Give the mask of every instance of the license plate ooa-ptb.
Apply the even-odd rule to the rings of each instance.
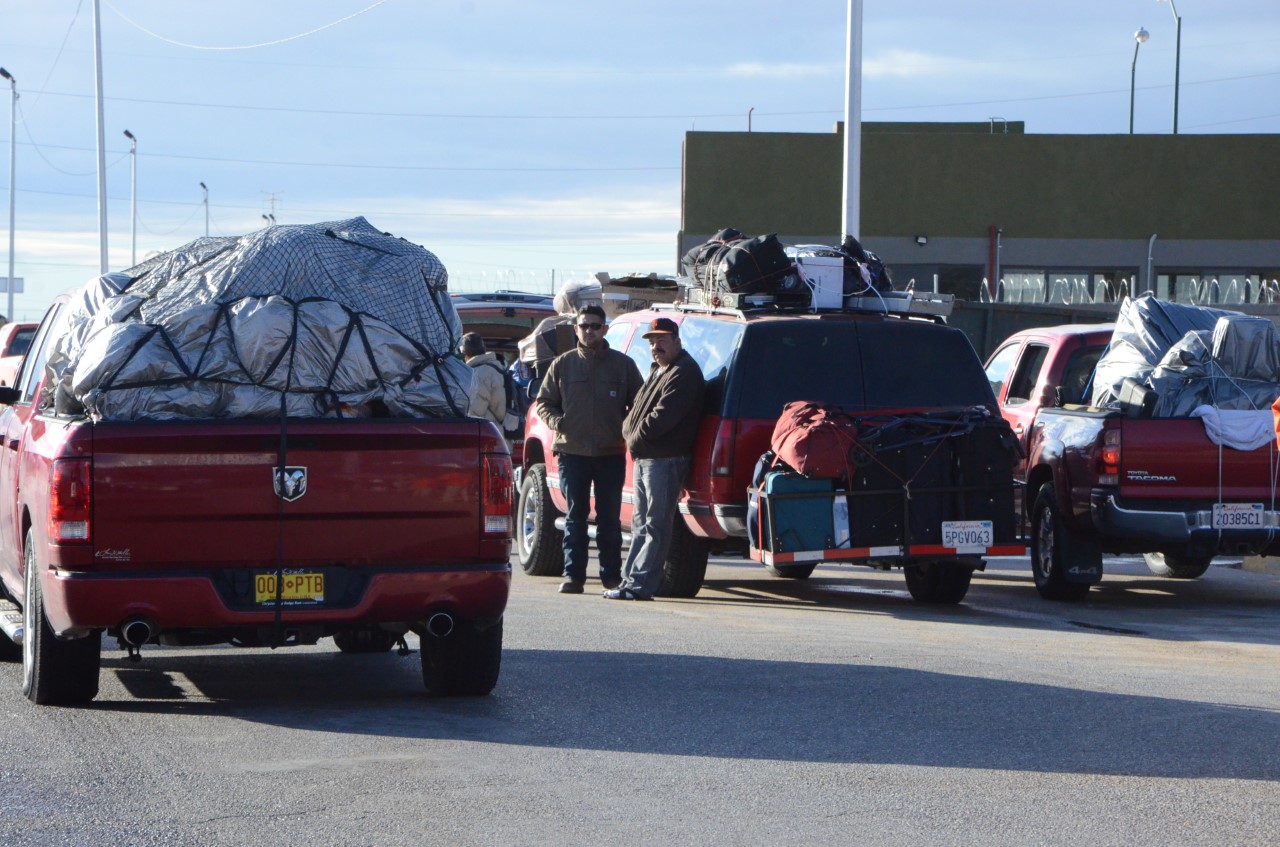
[[[282,575],[280,598],[282,602],[297,603],[323,603],[325,594],[324,573],[312,572],[290,573],[286,572]],[[255,602],[259,604],[271,603],[276,600],[277,592],[276,573],[257,573],[254,578],[255,588]]]

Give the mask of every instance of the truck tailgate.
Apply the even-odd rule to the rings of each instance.
[[[284,439],[278,422],[98,423],[93,432],[93,537],[95,566],[105,569],[237,567],[275,565],[415,566],[474,561],[480,554],[479,424],[472,421],[413,421],[398,419],[289,421]],[[273,483],[281,455],[291,481],[287,499],[276,496]]]
[[[1276,495],[1276,466],[1278,459],[1274,443],[1249,452],[1216,445],[1208,439],[1201,420],[1190,419],[1123,419],[1122,424],[1123,441],[1120,495],[1128,498],[1258,502],[1270,505]]]

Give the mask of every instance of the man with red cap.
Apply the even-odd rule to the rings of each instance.
[[[620,586],[602,594],[606,599],[651,600],[660,586],[671,539],[673,523],[703,408],[705,381],[699,365],[682,346],[677,323],[668,317],[652,319],[643,337],[648,340],[654,362],[623,423],[623,434],[634,461],[632,539]]]

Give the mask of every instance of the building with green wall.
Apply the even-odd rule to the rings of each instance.
[[[1149,290],[1162,297],[1186,302],[1232,304],[1280,302],[1280,135],[1029,135],[1021,123],[996,120],[973,124],[863,124],[861,183],[861,241],[892,268],[896,286],[944,291],[968,300],[997,299],[1003,302],[1095,303]],[[841,241],[843,125],[831,133],[689,132],[684,141],[680,254],[727,226],[751,235],[776,232],[788,244],[837,244]]]

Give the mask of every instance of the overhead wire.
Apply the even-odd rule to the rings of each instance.
[[[278,39],[253,44],[229,46],[216,46],[187,43],[166,37],[144,27],[124,14],[108,0],[104,0],[105,4],[119,17],[127,23],[150,37],[171,45],[190,49],[216,51],[228,51],[249,50],[278,45],[308,37],[336,26],[368,12],[384,4],[390,0],[378,0],[365,8],[339,19],[304,32]]]

